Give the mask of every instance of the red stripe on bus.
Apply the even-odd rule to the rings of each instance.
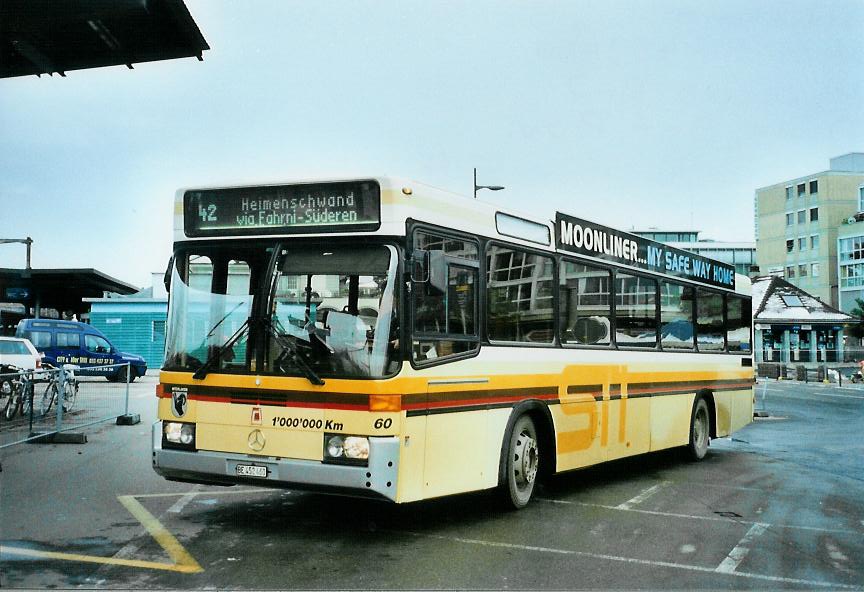
[[[277,402],[273,401],[244,399],[245,400],[236,400],[225,397],[219,397],[192,395],[189,398],[196,401],[213,402],[260,406],[287,407],[317,409],[331,409],[346,410],[369,411],[368,405],[343,404],[339,403],[317,403],[301,402],[283,401]]]

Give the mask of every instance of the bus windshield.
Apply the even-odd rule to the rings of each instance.
[[[209,372],[248,373],[305,377],[315,384],[322,384],[324,378],[382,378],[397,373],[400,361],[395,287],[397,252],[393,246],[273,245],[268,248],[237,247],[222,243],[215,246],[183,248],[176,253],[171,288],[164,370],[193,371],[199,379]]]

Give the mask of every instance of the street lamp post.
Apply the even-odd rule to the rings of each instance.
[[[19,243],[25,244],[27,248],[26,259],[26,269],[29,270],[31,269],[31,246],[33,242],[32,238],[28,237],[24,239],[0,239],[0,244]]]
[[[487,189],[493,191],[500,191],[506,188],[503,186],[493,185],[483,186],[477,185],[477,179],[476,166],[474,169],[474,199],[478,198],[477,197],[477,191],[480,189]]]

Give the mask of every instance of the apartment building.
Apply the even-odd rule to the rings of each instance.
[[[777,275],[834,307],[849,312],[840,304],[838,265],[838,230],[861,210],[864,182],[864,153],[851,153],[830,159],[828,170],[804,175],[757,189],[755,195],[756,260],[762,274]]]

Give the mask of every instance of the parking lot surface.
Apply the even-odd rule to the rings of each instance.
[[[539,489],[537,500],[520,512],[500,512],[486,494],[472,494],[400,506],[370,501],[277,490],[197,486],[163,481],[150,468],[150,425],[155,418],[154,375],[132,385],[131,411],[141,413],[143,422],[134,426],[101,425],[89,428],[87,445],[25,444],[0,451],[0,586],[5,588],[304,589],[861,589],[864,585],[864,448],[860,436],[864,423],[864,388],[770,382],[758,385],[759,403],[769,414],[728,439],[714,441],[705,462],[685,463],[675,451],[643,456],[559,476]]]

